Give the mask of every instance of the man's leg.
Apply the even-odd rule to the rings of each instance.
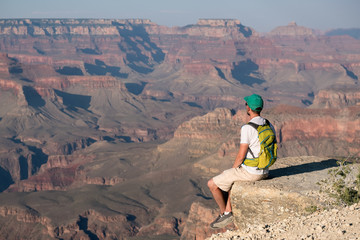
[[[213,179],[210,179],[208,182],[208,186],[214,198],[220,209],[221,214],[223,214],[226,208],[226,205],[223,193],[221,189],[214,183]]]
[[[212,179],[208,181],[208,186],[214,198],[220,209],[221,214],[213,221],[210,225],[211,228],[216,229],[224,227],[227,225],[232,222],[233,217],[231,211],[230,198],[228,193],[224,192],[214,183],[213,179]],[[230,210],[229,212],[225,214],[225,213],[229,208]]]
[[[232,212],[232,210],[230,198],[231,191],[231,189],[228,193],[227,201],[225,209],[225,212]]]

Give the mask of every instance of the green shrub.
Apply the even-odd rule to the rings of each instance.
[[[351,182],[349,174],[351,173],[350,163],[349,165],[344,159],[337,162],[339,166],[335,168],[328,171],[329,177],[327,180],[323,180],[317,183],[321,185],[321,192],[326,192],[330,197],[334,198],[337,204],[347,205],[351,205],[360,201],[360,168],[358,169],[358,173],[355,178],[355,181]]]

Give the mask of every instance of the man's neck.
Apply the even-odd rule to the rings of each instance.
[[[251,120],[256,117],[259,117],[260,115],[261,114],[257,114],[250,112],[250,120]]]

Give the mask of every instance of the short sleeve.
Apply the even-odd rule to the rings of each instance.
[[[240,144],[250,144],[250,134],[251,126],[247,125],[243,125],[245,126],[242,126],[240,136]]]

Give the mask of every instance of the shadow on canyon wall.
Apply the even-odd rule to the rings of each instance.
[[[125,83],[125,86],[129,92],[134,94],[137,95],[141,94],[143,90],[147,83],[145,82],[141,82],[141,84],[135,83]]]
[[[62,98],[63,98],[63,104],[72,109],[76,108],[80,108],[87,109],[90,107],[91,97],[92,96],[80,95],[76,94],[72,94],[64,92],[58,90],[54,90],[56,94],[57,95]]]
[[[121,37],[123,37],[123,41],[118,43],[119,48],[126,53],[126,60],[129,67],[135,71],[143,74],[147,74],[153,72],[155,65],[163,62],[165,58],[165,53],[156,44],[152,42],[149,35],[143,26],[133,25],[131,31],[120,26],[124,25],[113,21],[113,25],[117,26]],[[151,57],[144,54],[142,48],[150,53]]]
[[[235,63],[233,64],[233,68],[231,71],[232,77],[237,80],[242,84],[245,84],[251,87],[255,84],[259,84],[259,85],[265,82],[265,80],[251,76],[251,73],[256,73],[256,72],[259,68],[259,66],[251,60],[247,59],[246,61],[238,62],[240,63]]]
[[[95,64],[84,63],[84,66],[86,70],[90,75],[103,76],[109,74],[114,77],[125,78],[127,78],[129,74],[125,73],[121,73],[120,71],[120,67],[114,66],[110,66],[106,65],[103,61],[96,59],[95,62]]]
[[[5,168],[0,167],[0,192],[1,192],[7,189],[10,185],[14,183],[13,179],[12,178],[10,173],[4,169]]]
[[[82,76],[84,75],[81,69],[76,67],[74,67],[64,66],[64,67],[54,70],[59,73],[59,74],[73,76]]]
[[[99,240],[99,239],[96,234],[92,233],[88,228],[88,219],[81,216],[79,216],[79,221],[77,223],[78,227],[79,225],[79,230],[85,231],[83,232],[88,236],[90,240]]]
[[[45,101],[33,87],[27,86],[23,86],[23,92],[25,96],[25,98],[29,106],[31,106],[35,108],[42,107],[44,106],[46,102]]]

